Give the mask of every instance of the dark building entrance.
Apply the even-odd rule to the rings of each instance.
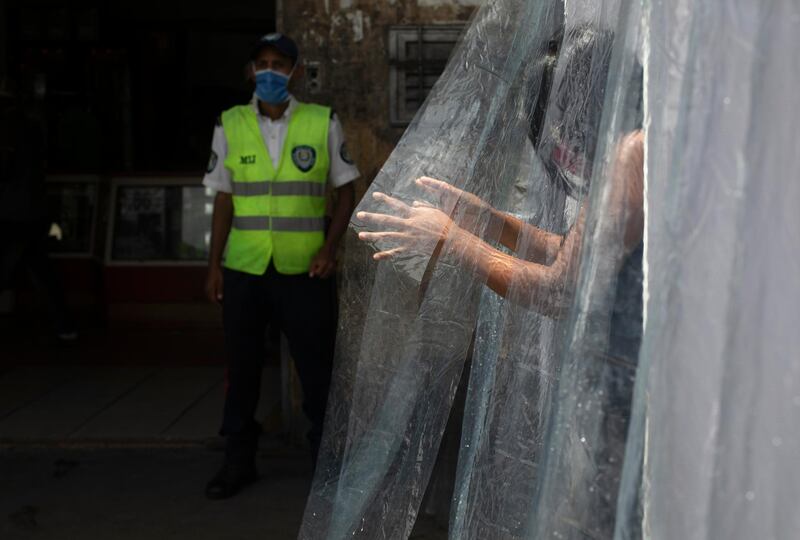
[[[196,1],[136,2],[34,1],[6,0],[0,3],[0,78],[13,80],[18,92],[29,96],[45,126],[47,145],[40,151],[47,164],[48,205],[52,221],[61,226],[62,240],[51,243],[69,300],[78,313],[87,312],[102,324],[155,319],[159,325],[214,320],[213,306],[204,305],[202,288],[210,224],[210,195],[200,184],[206,166],[214,121],[222,110],[249,99],[250,91],[243,71],[254,39],[275,29],[276,2],[270,1],[225,3]],[[23,313],[37,301],[22,288],[12,301],[6,294],[0,308]]]

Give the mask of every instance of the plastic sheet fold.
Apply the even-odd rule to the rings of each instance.
[[[637,538],[626,526],[631,502],[642,499],[645,538],[709,539],[795,538],[800,527],[800,517],[794,503],[800,495],[800,426],[797,421],[800,410],[800,333],[800,229],[797,149],[800,63],[795,52],[800,44],[800,6],[794,1],[747,2],[685,2],[652,4],[646,8],[648,133],[647,302],[641,368],[628,451],[617,538]]]

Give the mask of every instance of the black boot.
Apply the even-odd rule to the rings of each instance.
[[[243,488],[256,481],[258,476],[254,463],[250,462],[229,462],[227,461],[206,487],[206,496],[210,499],[225,499],[231,497],[239,492]]]

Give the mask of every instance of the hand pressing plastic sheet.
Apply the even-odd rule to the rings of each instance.
[[[596,23],[563,28],[564,7],[559,2],[495,2],[482,9],[428,101],[356,212],[353,229],[375,245],[377,263],[351,241],[345,277],[343,328],[360,328],[360,333],[339,336],[337,369],[322,454],[301,531],[302,538],[407,538],[413,526],[472,336],[476,342],[451,536],[455,538],[508,538],[555,533],[570,536],[611,533],[620,461],[608,462],[623,447],[638,338],[640,285],[642,138],[635,121],[640,99],[632,97],[636,71],[625,32]],[[608,340],[610,329],[630,338],[627,349],[616,351]],[[633,282],[617,286],[626,271]],[[552,474],[543,475],[542,461],[552,467]],[[522,184],[526,195],[522,205],[517,193]],[[571,460],[559,461],[556,446]],[[535,518],[547,507],[547,522]],[[615,12],[603,3],[604,14]]]

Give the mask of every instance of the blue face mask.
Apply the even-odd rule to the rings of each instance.
[[[276,105],[284,103],[289,100],[288,84],[291,74],[287,75],[282,73],[271,70],[264,70],[255,72],[256,88],[255,92],[259,100],[269,104]]]

